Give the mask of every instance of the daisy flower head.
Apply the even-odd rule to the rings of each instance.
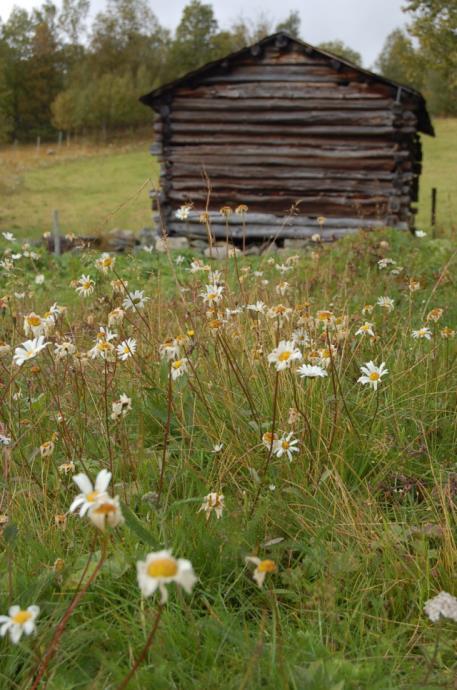
[[[37,274],[34,281],[36,283],[34,284],[40,285],[44,284],[45,280],[45,276],[42,274]]]
[[[35,338],[45,333],[45,320],[34,312],[32,312],[24,317],[23,328],[25,336],[31,335]]]
[[[308,347],[310,343],[310,337],[307,331],[301,326],[294,330],[292,334],[292,338],[295,343],[303,347]]]
[[[440,320],[443,315],[444,311],[442,308],[436,307],[429,312],[426,317],[426,321],[429,322],[431,321],[436,323]]]
[[[288,434],[279,439],[275,445],[274,454],[277,458],[281,458],[283,455],[287,455],[289,462],[292,462],[293,458],[293,453],[298,453],[299,451],[298,445],[299,441],[293,438],[293,432],[289,432]]]
[[[363,336],[368,335],[374,337],[373,324],[374,323],[369,322],[365,322],[355,333],[355,335],[359,335]]]
[[[205,497],[203,502],[198,512],[205,511],[207,520],[209,519],[212,512],[214,511],[217,519],[221,519],[224,507],[224,495],[220,494],[216,492],[211,492]]]
[[[14,242],[15,240],[15,236],[10,232],[2,232],[2,234],[3,238],[7,241]]]
[[[37,338],[25,341],[21,346],[15,348],[15,352],[12,359],[17,366],[22,366],[27,361],[36,357],[48,344],[48,343],[44,341],[44,336],[41,335]]]
[[[323,367],[317,365],[313,365],[303,364],[297,370],[297,374],[302,378],[316,378],[329,376],[327,372]]]
[[[248,556],[244,559],[248,563],[252,563],[256,566],[253,574],[253,578],[257,584],[259,588],[262,588],[266,575],[277,572],[277,566],[274,560],[268,559],[262,560],[257,557]]]
[[[295,347],[295,341],[280,341],[279,345],[268,356],[268,362],[271,364],[275,364],[276,371],[278,372],[290,367],[290,366],[293,361],[302,359],[302,355],[299,349]]]
[[[432,336],[432,334],[431,330],[427,327],[423,327],[415,331],[414,329],[412,332],[412,337],[415,339],[424,339],[431,340]]]
[[[358,377],[358,381],[364,385],[368,385],[376,391],[379,383],[381,383],[382,377],[388,373],[388,371],[385,367],[384,361],[379,367],[375,365],[372,361],[370,361],[364,365],[360,368],[362,372],[362,376]]]
[[[161,594],[160,605],[164,605],[168,600],[168,592],[165,586],[173,582],[184,588],[187,593],[191,593],[193,587],[197,580],[191,562],[185,559],[175,559],[169,550],[164,550],[156,552],[152,552],[147,555],[145,561],[137,561],[137,575],[139,587],[143,596],[148,597],[153,595],[158,588]]]
[[[446,592],[442,591],[440,593],[426,602],[424,606],[424,611],[432,622],[438,622],[442,618],[447,618],[457,622],[457,598]]]
[[[159,345],[159,353],[162,359],[171,360],[179,357],[181,348],[180,343],[174,338],[169,338]]]
[[[128,412],[132,410],[132,400],[124,393],[120,395],[119,400],[112,402],[112,408],[111,419],[117,421],[121,417],[126,416]]]
[[[97,501],[108,497],[107,493],[107,489],[111,480],[111,472],[103,468],[98,474],[94,486],[85,473],[80,473],[74,476],[73,480],[79,488],[81,492],[73,501],[69,508],[69,512],[74,512],[78,510],[80,517],[83,517],[88,511]]]
[[[136,351],[137,345],[136,340],[132,338],[128,338],[128,339],[124,341],[117,345],[116,350],[118,358],[122,361],[126,361],[128,359],[133,356]]]
[[[119,500],[117,496],[113,498],[106,495],[101,494],[95,501],[88,511],[88,516],[92,523],[103,532],[108,527],[114,528],[121,524],[125,521],[121,511]]]
[[[200,293],[200,295],[203,299],[203,301],[209,304],[215,304],[219,303],[222,299],[224,287],[221,285],[214,284],[210,284],[205,286],[205,290]]]
[[[426,232],[419,229],[416,229],[414,235],[418,238],[423,238],[427,236],[427,234]]]
[[[63,342],[55,344],[54,353],[55,357],[60,360],[72,355],[76,353],[76,346],[70,341],[63,341]]]
[[[88,275],[82,275],[79,279],[76,284],[75,290],[80,296],[85,297],[89,296],[94,292],[95,286],[95,281]]]
[[[266,309],[266,306],[264,302],[260,300],[259,299],[256,303],[250,304],[247,305],[247,310],[257,313],[264,313]]]
[[[455,337],[455,330],[447,326],[445,326],[440,332],[442,338],[446,339],[450,339]]]
[[[93,359],[99,358],[103,359],[107,361],[113,361],[114,357],[114,352],[115,348],[113,344],[107,340],[103,339],[97,339],[95,346],[88,351],[89,356]]]
[[[0,636],[3,637],[9,632],[10,639],[15,645],[19,642],[23,634],[30,635],[36,630],[35,621],[41,609],[35,605],[30,606],[26,609],[22,609],[17,605],[9,607],[8,615],[0,615]]]
[[[281,304],[269,308],[267,313],[268,317],[272,319],[276,318],[279,320],[279,324],[282,325],[284,321],[289,319],[290,314],[292,313],[292,309]]]
[[[278,442],[278,435],[275,433],[269,432],[265,432],[262,436],[262,442],[269,451],[271,447],[274,450]]]
[[[275,290],[278,295],[283,296],[287,294],[287,293],[290,289],[290,284],[286,281],[282,281],[276,286]]]
[[[41,458],[51,457],[53,453],[55,448],[55,445],[53,440],[49,440],[41,444],[39,449],[40,451]]]
[[[172,380],[175,380],[187,372],[187,367],[188,359],[184,357],[183,358],[175,360],[171,362],[171,369],[170,369]]]
[[[3,447],[10,446],[11,444],[11,437],[5,436],[7,435],[0,434],[0,446],[5,446]]]
[[[376,303],[379,307],[386,309],[389,312],[393,311],[395,305],[394,304],[394,300],[391,298],[387,296],[383,296],[379,297]]]
[[[321,310],[316,312],[316,324],[320,324],[325,327],[329,326],[334,323],[335,317],[332,311],[326,310]]]
[[[119,307],[117,307],[108,314],[108,327],[116,326],[120,324],[123,320],[125,315],[125,311]]]
[[[106,274],[113,269],[115,264],[116,258],[105,252],[95,262],[95,267],[100,271],[105,274]]]
[[[185,204],[180,207],[175,213],[176,218],[179,220],[184,221],[182,220],[187,220],[191,209],[191,205],[187,204]]]
[[[140,290],[137,290],[132,293],[128,294],[124,300],[122,306],[126,309],[140,309],[144,308],[145,304],[150,298],[144,295],[144,291]]]

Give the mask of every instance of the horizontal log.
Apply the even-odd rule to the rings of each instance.
[[[284,166],[306,168],[335,168],[335,160],[338,160],[338,168],[345,170],[349,169],[364,170],[395,171],[397,164],[393,157],[384,159],[376,158],[342,158],[338,159],[321,157],[304,157],[282,156],[269,154],[245,155],[204,155],[199,154],[193,155],[186,154],[184,150],[176,150],[168,155],[166,160],[174,164],[183,162],[196,164],[202,166],[214,164],[220,166],[225,164],[232,167],[255,165],[261,164],[267,167]],[[403,163],[408,168],[408,160]],[[265,171],[266,177],[269,172]]]
[[[352,159],[382,159],[396,157],[400,160],[406,159],[410,154],[406,151],[397,150],[393,147],[377,148],[355,148],[348,150],[343,150],[331,148],[297,146],[269,146],[267,141],[260,145],[245,145],[234,144],[230,146],[220,145],[216,146],[202,145],[170,146],[169,151],[170,155],[180,155],[203,158],[207,155],[223,157],[227,155],[270,157],[290,156],[296,158],[309,158]]]
[[[400,183],[406,183],[412,181],[415,176],[411,173],[402,173],[378,171],[345,170],[331,169],[321,170],[314,168],[310,169],[293,167],[269,167],[268,178],[279,180],[293,177],[299,179],[324,180],[328,177],[338,180],[349,180],[388,181],[393,183],[396,179]],[[257,177],[265,179],[265,168],[253,165],[240,168],[229,168],[225,165],[205,165],[204,168],[210,179],[230,176],[231,178],[246,177]],[[178,178],[184,176],[201,177],[202,166],[197,164],[178,163],[174,163],[172,178]]]
[[[303,126],[290,124],[286,127],[282,124],[258,122],[260,123],[247,123],[242,126],[243,133],[282,133],[286,131],[291,134],[320,135],[331,137],[346,135],[351,136],[388,136],[392,137],[400,133],[406,135],[413,135],[417,132],[414,127],[405,127],[395,128],[391,126],[348,126],[340,125],[334,126],[330,123],[324,126],[317,126],[313,125]],[[179,131],[194,132],[221,132],[225,131],[240,132],[240,125],[225,122],[216,122],[204,123],[197,121],[195,122],[174,122],[172,126],[172,134]]]
[[[320,111],[316,112],[299,110],[277,111],[271,109],[264,112],[253,112],[241,110],[232,111],[226,110],[223,114],[224,122],[240,125],[253,122],[262,124],[273,123],[282,123],[318,125],[328,124],[332,126],[341,125],[347,125],[367,127],[368,125],[375,126],[394,126],[395,123],[402,124],[401,120],[389,111]],[[191,122],[196,121],[201,123],[212,122],[220,123],[221,113],[216,110],[207,109],[203,111],[182,110],[174,111],[170,114],[171,125],[177,122]]]
[[[260,226],[253,228],[247,227],[244,236],[248,239],[309,239],[319,230],[314,226],[309,226],[304,224],[296,228],[279,228],[270,225]],[[325,229],[320,234],[323,240],[334,239],[363,230],[373,229],[367,222],[360,218],[357,222],[357,227],[346,226],[345,228],[344,223],[341,228]],[[207,238],[207,230],[205,226],[187,226],[173,222],[167,222],[167,229],[170,234]],[[211,227],[213,237],[217,239],[226,239],[227,235],[226,227],[220,225]],[[233,228],[229,235],[229,240],[234,239],[242,240],[243,236],[243,227]],[[402,223],[397,223],[394,227],[400,230],[408,230],[408,224],[404,222]],[[388,223],[384,220],[380,220],[375,227],[380,228],[387,227]]]
[[[409,152],[408,147],[399,142],[395,142],[392,138],[372,137],[335,137],[299,136],[288,133],[288,128],[284,128],[280,134],[270,134],[266,136],[262,134],[251,134],[232,132],[207,132],[188,133],[174,132],[172,137],[166,145],[180,146],[189,144],[198,145],[215,145],[250,144],[270,146],[290,145],[294,146],[298,144],[302,146],[317,147],[328,150],[358,150],[362,148],[369,149],[390,149],[394,147]],[[155,149],[157,149],[156,144],[163,145],[160,138],[155,141]]]
[[[316,217],[298,213],[294,215],[281,215],[265,213],[255,213],[249,210],[242,216],[239,214],[233,213],[223,220],[219,211],[209,211],[208,213],[210,224],[222,224],[236,227],[242,224],[241,218],[244,217],[244,224],[248,226],[265,225],[272,225],[280,227],[289,227],[296,230],[305,225],[312,227],[315,231],[319,229],[320,225]],[[329,228],[351,227],[355,228],[359,227],[361,221],[359,217],[341,217],[335,216],[325,218],[324,227]],[[194,225],[203,225],[200,221],[200,211],[196,210],[191,210],[186,221],[180,221],[181,225],[185,224]],[[365,226],[371,228],[380,227],[384,221],[377,219],[364,219],[363,221]]]
[[[252,178],[238,178],[234,179],[229,177],[216,179],[209,177],[212,190],[216,192],[226,190],[285,190],[292,191],[298,194],[311,191],[319,193],[328,192],[340,193],[353,192],[369,195],[375,195],[381,193],[387,196],[396,195],[401,191],[409,191],[407,186],[395,189],[390,181],[374,182],[361,180],[337,179],[333,178],[313,180],[298,178],[276,180],[264,177]],[[174,190],[185,191],[206,189],[206,182],[200,178],[196,177],[177,178],[173,176],[172,185]]]
[[[374,101],[386,99],[386,94],[369,90],[363,85],[354,82],[347,86],[332,87],[327,84],[315,84],[311,86],[307,81],[295,82],[292,86],[282,81],[270,82],[259,84],[255,82],[251,83],[233,85],[227,84],[199,85],[194,88],[180,87],[175,90],[175,97],[239,99],[246,98],[280,98],[299,99],[312,98],[334,100],[339,102],[358,99]],[[389,99],[392,103],[393,98]]]
[[[387,112],[392,118],[391,105],[392,101],[385,99],[372,100],[368,99],[346,99],[343,104],[338,99],[308,98],[282,98],[278,97],[272,98],[218,98],[210,97],[204,98],[174,97],[172,107],[172,113],[184,111],[210,111],[214,110],[228,112],[236,110],[247,111],[265,111],[286,110],[313,111],[317,116],[317,111],[322,112],[332,111],[332,117],[338,116],[333,111],[337,110],[343,114],[347,111],[357,110],[368,111],[375,116],[379,114],[379,110]],[[408,114],[403,112],[403,117],[410,120],[414,119]]]

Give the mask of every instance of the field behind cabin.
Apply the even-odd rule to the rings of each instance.
[[[88,234],[99,234],[117,227],[137,231],[151,224],[149,190],[158,182],[158,163],[148,154],[149,142],[144,139],[101,146],[81,142],[68,146],[42,145],[38,153],[34,147],[3,148],[0,152],[2,175],[0,182],[0,229],[12,231],[23,237],[37,237],[51,228],[53,210],[58,209],[63,233]],[[438,232],[446,233],[457,224],[457,119],[442,119],[435,122],[436,138],[422,136],[424,161],[424,168],[420,183],[420,199],[417,226],[427,231],[430,227],[430,203],[432,186],[438,188]]]

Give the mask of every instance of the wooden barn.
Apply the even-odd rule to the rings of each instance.
[[[423,96],[412,88],[400,85],[296,39],[282,31],[224,58],[208,64],[142,97],[141,101],[156,111],[154,154],[158,154],[161,165],[160,191],[155,198],[156,221],[170,235],[207,236],[207,228],[201,218],[202,211],[208,210],[213,237],[226,238],[228,224],[231,238],[241,237],[245,231],[248,238],[306,238],[320,230],[324,239],[331,239],[361,228],[392,226],[402,229],[413,228],[421,163],[421,147],[419,132],[435,135]],[[186,221],[176,218],[177,209],[188,202],[193,206]],[[230,206],[234,211],[226,217],[218,211],[222,206]],[[248,206],[247,211],[235,212],[238,206]]]

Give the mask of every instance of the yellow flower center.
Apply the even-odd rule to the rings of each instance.
[[[207,296],[209,300],[212,300],[216,298],[217,296],[217,294],[213,292],[210,293],[209,292]]]
[[[290,352],[292,351],[283,351],[278,357],[278,361],[287,361],[290,357],[292,353]]]
[[[27,318],[28,324],[33,327],[36,327],[40,325],[41,323],[41,318],[38,316],[30,316],[28,317]]]
[[[83,289],[87,290],[91,288],[91,282],[89,281],[84,281],[82,285]]]
[[[178,569],[177,564],[175,560],[171,558],[160,558],[153,561],[148,565],[147,570],[147,574],[151,577],[157,578],[162,577],[172,577],[177,574]]]
[[[94,491],[86,495],[86,500],[89,502],[94,502],[99,495],[99,493],[98,491]]]
[[[177,360],[173,362],[172,361],[171,367],[176,370],[179,369],[182,365],[182,360]]]
[[[109,343],[106,341],[100,341],[102,342],[98,343],[97,348],[100,350],[105,351],[110,349],[110,343]]]
[[[13,623],[21,625],[25,624],[28,621],[32,618],[32,613],[26,610],[20,610],[19,612],[15,614],[12,618]]]
[[[188,330],[187,332],[187,336],[189,337],[193,337],[195,334],[194,330]]]
[[[282,441],[282,448],[286,450],[287,450],[290,446],[289,442],[286,441]]]
[[[374,372],[370,373],[369,377],[371,381],[376,381],[380,379],[380,374],[377,372]]]
[[[257,567],[257,570],[260,572],[271,573],[276,571],[277,569],[276,563],[272,560],[268,559],[261,561]]]

